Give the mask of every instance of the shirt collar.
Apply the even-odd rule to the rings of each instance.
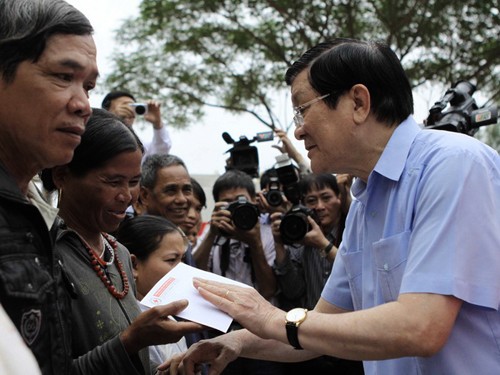
[[[407,119],[397,126],[385,148],[374,169],[374,171],[383,176],[394,181],[398,181],[404,169],[411,146],[421,129],[412,116],[409,116]]]
[[[387,178],[394,181],[398,181],[405,167],[407,159],[411,146],[415,139],[418,133],[422,130],[411,115],[408,118],[397,126],[382,153],[373,171],[370,174],[368,181],[374,172]],[[352,186],[351,191],[357,199],[361,199],[361,195],[365,191],[367,184],[357,177]]]
[[[29,182],[27,196],[30,202],[36,207],[37,207],[43,218],[46,224],[48,229],[50,229],[55,221],[58,213],[58,209],[52,206],[45,201],[42,197],[40,192],[33,181]]]

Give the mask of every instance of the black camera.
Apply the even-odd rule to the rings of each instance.
[[[315,210],[310,209],[300,204],[297,204],[290,209],[283,217],[279,228],[282,241],[286,244],[293,244],[302,240],[311,229],[308,219],[309,216],[313,218],[318,223],[318,219]]]
[[[146,114],[148,109],[148,105],[144,103],[131,103],[130,106],[134,108],[135,113],[138,115],[144,115]]]
[[[283,216],[279,227],[281,238],[284,244],[293,244],[298,242],[303,239],[306,234],[311,228],[308,220],[308,216],[312,217],[315,221],[318,221],[316,212],[300,204],[302,196],[299,185],[299,179],[297,171],[286,153],[276,157],[277,163],[275,169],[277,173],[279,182],[282,184],[284,194],[293,205],[291,209]]]
[[[264,197],[266,198],[267,203],[271,206],[276,207],[280,206],[283,202],[283,194],[280,188],[280,184],[278,178],[279,177],[270,177],[269,187],[267,192],[264,193]]]
[[[498,112],[495,106],[487,108],[479,108],[472,96],[476,89],[476,86],[469,82],[465,81],[458,81],[452,88],[448,89],[442,99],[434,104],[430,111],[429,115],[425,122],[426,128],[460,132],[472,136],[477,132],[478,128],[485,125],[496,124],[498,119]]]
[[[257,223],[259,216],[259,211],[257,206],[249,202],[246,197],[241,195],[242,196],[238,196],[236,201],[229,203],[226,209],[231,212],[231,218],[233,222],[236,227],[242,230],[251,230]]]

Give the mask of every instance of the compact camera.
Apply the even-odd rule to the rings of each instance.
[[[249,202],[246,197],[241,195],[242,196],[238,196],[236,201],[230,203],[226,208],[231,214],[231,218],[233,222],[236,227],[242,230],[251,230],[257,223],[259,216],[259,211],[257,206]]]
[[[135,113],[138,115],[144,115],[147,113],[148,105],[145,103],[130,103],[132,104],[128,104],[132,107],[134,107]]]
[[[278,178],[279,177],[270,177],[270,179],[268,191],[263,194],[266,199],[267,203],[271,206],[276,207],[280,206],[283,202],[283,194],[280,188],[280,184]]]

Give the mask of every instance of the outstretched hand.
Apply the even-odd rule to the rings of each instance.
[[[203,298],[215,305],[219,309],[227,313],[241,325],[256,335],[266,339],[271,337],[267,330],[276,320],[283,321],[286,313],[271,304],[254,288],[237,286],[204,279],[194,278],[193,284]]]
[[[159,374],[179,375],[177,374],[193,375],[197,374],[202,364],[209,364],[209,375],[217,375],[221,373],[228,364],[238,358],[241,352],[242,346],[241,342],[237,340],[234,334],[230,333],[208,340],[203,340],[194,344],[184,353],[177,354],[170,358],[164,363],[158,367]]]
[[[176,315],[188,306],[188,300],[179,300],[166,305],[154,307],[141,313],[137,317],[127,329],[121,333],[120,337],[127,353],[132,354],[136,353],[141,349],[148,346],[178,342],[186,333],[198,332],[206,328],[199,324],[191,322],[178,322],[170,317]]]

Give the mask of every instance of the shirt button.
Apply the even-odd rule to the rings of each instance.
[[[385,263],[383,267],[385,271],[388,271],[389,267],[387,263]]]

